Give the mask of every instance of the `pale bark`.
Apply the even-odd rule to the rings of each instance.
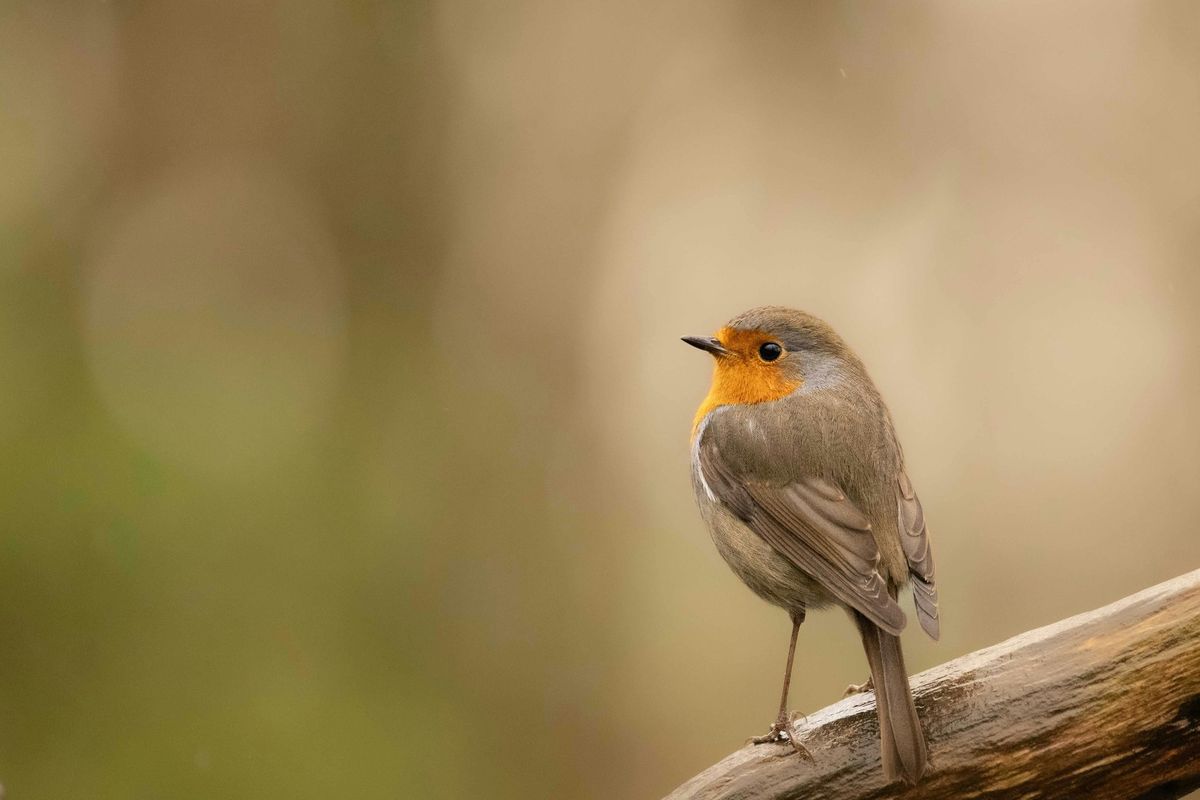
[[[873,693],[865,693],[831,705],[797,724],[797,735],[814,757],[810,763],[783,745],[745,746],[676,789],[668,798],[710,799],[825,798],[848,800],[895,798],[1174,798],[1200,787],[1200,574],[1197,570],[1104,607],[1027,633],[921,673],[912,679],[916,705],[925,727],[931,755],[931,768],[917,788],[883,782]]]

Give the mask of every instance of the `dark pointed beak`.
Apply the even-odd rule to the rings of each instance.
[[[729,351],[724,347],[718,339],[711,337],[703,337],[688,336],[682,337],[682,341],[692,346],[710,353],[716,356],[722,356],[729,355]]]

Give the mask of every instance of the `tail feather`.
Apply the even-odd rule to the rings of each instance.
[[[859,629],[870,666],[875,692],[880,732],[883,770],[888,781],[901,778],[910,784],[916,784],[925,772],[928,762],[928,752],[922,728],[912,698],[899,638],[882,630],[856,611],[854,617]]]

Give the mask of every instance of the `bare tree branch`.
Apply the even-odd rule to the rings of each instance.
[[[921,673],[913,679],[914,698],[928,736],[932,766],[919,787],[883,784],[874,697],[870,692],[830,705],[798,725],[797,736],[813,755],[815,764],[792,753],[786,745],[745,746],[675,790],[669,799],[835,798],[842,800],[897,798],[1174,798],[1200,787],[1200,574],[1197,570],[1104,607],[1027,633]]]

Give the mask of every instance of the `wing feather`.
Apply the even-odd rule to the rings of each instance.
[[[937,640],[940,635],[940,624],[937,591],[935,581],[933,559],[922,507],[906,473],[901,472],[897,482],[897,501],[901,532],[901,541],[908,565],[913,587],[914,600],[920,625],[931,638]]]
[[[748,526],[799,569],[818,580],[827,591],[847,607],[857,610],[887,632],[899,635],[907,620],[878,570],[880,556],[872,532],[870,520],[834,484],[817,477],[803,477],[781,485],[737,477],[724,462],[717,446],[706,436],[699,446],[699,467],[705,481],[717,498],[734,512]]]

